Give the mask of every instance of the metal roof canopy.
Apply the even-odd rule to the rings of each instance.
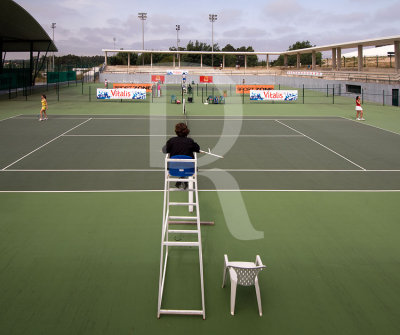
[[[323,46],[319,46],[303,49],[293,50],[280,53],[290,55],[301,53],[300,54],[316,52],[322,51],[326,51],[331,50],[335,48],[349,49],[350,48],[356,48],[359,46],[365,47],[368,46],[378,46],[393,45],[396,41],[400,41],[400,35],[395,36],[386,37],[371,39],[355,41],[328,45]]]
[[[42,51],[53,52],[59,51],[51,39],[39,23],[23,8],[12,0],[0,0],[0,41],[2,52],[38,52]]]
[[[239,52],[237,51],[233,52],[219,51],[215,52],[209,51],[175,51],[167,50],[169,51],[157,50],[144,50],[112,49],[102,49],[103,52],[112,52],[116,53],[120,52],[125,53],[150,53],[157,54],[155,53],[166,54],[200,54],[205,55],[209,54],[232,55],[282,55],[287,54],[287,55],[311,53],[314,51],[326,51],[331,50],[334,48],[341,48],[345,49],[350,48],[356,48],[360,45],[364,46],[382,46],[392,44],[396,41],[400,41],[400,35],[395,36],[370,39],[350,42],[340,43],[322,46],[318,46],[309,48],[278,52],[263,51],[259,52]]]

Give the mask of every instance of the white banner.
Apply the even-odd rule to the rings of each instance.
[[[186,75],[190,72],[187,70],[167,70],[167,75]]]
[[[120,88],[122,89],[97,89],[97,99],[107,100],[116,99],[138,99],[145,100],[146,98],[146,89],[130,89],[128,88],[124,89]]]
[[[323,73],[322,72],[306,71],[288,71],[287,74],[290,75],[294,75],[311,76],[315,76],[322,77],[323,75]]]
[[[250,100],[269,101],[294,101],[298,99],[298,91],[296,90],[250,90]]]

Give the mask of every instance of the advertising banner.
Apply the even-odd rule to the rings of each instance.
[[[130,99],[128,100],[136,99],[145,100],[146,98],[146,90],[144,89],[131,89],[127,88],[129,89],[97,89],[97,99],[107,100],[118,99]]]
[[[153,84],[143,84],[125,83],[114,83],[113,86],[114,89],[126,88],[137,89],[145,89],[147,93],[148,92],[152,92],[152,88]]]
[[[151,81],[154,82],[161,82],[161,84],[164,84],[165,80],[165,76],[163,75],[152,75],[151,77]]]
[[[253,90],[272,90],[274,89],[274,85],[236,85],[236,93],[239,94],[243,94],[243,92],[246,94],[250,94],[250,91]]]
[[[200,83],[213,83],[213,76],[200,76]]]
[[[323,73],[322,72],[308,71],[288,71],[287,74],[290,75],[294,75],[309,76],[313,76],[322,77],[323,75]]]
[[[250,93],[250,100],[267,101],[296,101],[298,98],[298,91],[296,90],[251,90]]]
[[[187,70],[167,70],[167,75],[181,75],[186,74],[186,75],[190,72]]]

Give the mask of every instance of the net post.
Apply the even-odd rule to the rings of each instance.
[[[91,102],[91,87],[89,84],[89,102]]]
[[[333,95],[332,93],[333,101],[333,105],[335,102],[335,89],[333,86]]]
[[[302,91],[303,93],[303,105],[305,102],[305,97],[304,94],[305,96],[305,92],[304,83],[303,85]]]

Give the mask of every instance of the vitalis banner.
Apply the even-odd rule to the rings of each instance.
[[[250,100],[256,100],[277,101],[294,101],[298,99],[298,91],[296,90],[251,90],[250,93]]]
[[[110,99],[138,99],[145,100],[146,98],[146,89],[97,89],[97,99],[109,100]]]

